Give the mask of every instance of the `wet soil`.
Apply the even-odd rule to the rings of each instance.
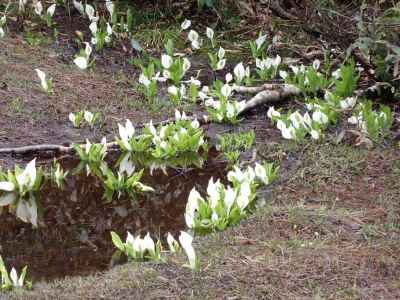
[[[211,177],[224,179],[225,164],[216,158],[217,154],[214,150],[202,168],[168,169],[166,174],[159,170],[154,171],[151,175],[147,169],[141,182],[154,188],[156,192],[137,195],[136,199],[124,197],[115,200],[111,203],[107,203],[103,197],[104,189],[100,180],[92,176],[88,177],[84,174],[68,177],[64,189],[59,189],[46,182],[40,193],[39,208],[40,219],[38,228],[33,228],[31,224],[26,224],[8,212],[1,215],[0,238],[0,252],[4,258],[7,265],[13,266],[19,269],[26,265],[29,265],[29,274],[35,281],[61,278],[65,276],[86,275],[109,268],[116,263],[112,258],[116,249],[112,244],[109,231],[116,231],[124,240],[127,230],[135,235],[150,233],[154,239],[158,238],[164,241],[168,231],[175,235],[185,228],[184,212],[190,190],[195,187],[200,191],[204,192]],[[70,158],[61,160],[63,168],[69,169],[78,163]]]

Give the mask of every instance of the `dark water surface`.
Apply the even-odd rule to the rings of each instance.
[[[60,190],[46,183],[42,190],[39,210],[41,211],[40,226],[36,229],[18,219],[14,215],[4,211],[0,216],[0,253],[4,259],[8,268],[15,267],[19,270],[24,266],[28,265],[28,275],[34,280],[48,280],[77,275],[86,275],[109,268],[111,264],[111,258],[116,249],[112,244],[110,236],[110,230],[116,231],[125,241],[127,229],[133,234],[145,234],[149,231],[153,238],[165,239],[166,233],[170,232],[176,236],[179,230],[185,229],[184,212],[190,190],[195,186],[201,191],[205,191],[208,181],[211,177],[218,178],[223,178],[225,165],[217,161],[214,154],[209,157],[203,168],[181,169],[167,169],[168,176],[159,170],[153,172],[152,177],[147,170],[141,181],[145,184],[154,188],[156,192],[140,195],[135,200],[124,198],[116,199],[111,203],[106,203],[102,197],[104,190],[101,183],[97,178],[83,174],[75,176],[68,176],[64,190]],[[60,161],[64,168],[77,163],[72,161]]]

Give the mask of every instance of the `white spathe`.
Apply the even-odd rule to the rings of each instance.
[[[135,129],[130,120],[127,119],[126,121],[125,128],[123,125],[119,124],[118,125],[119,133],[121,140],[122,143],[126,149],[126,150],[131,151],[132,151],[132,148],[130,144],[130,140],[133,136],[135,132]]]
[[[22,273],[20,277],[19,278],[16,269],[13,267],[11,270],[10,274],[10,278],[14,287],[23,287],[23,278]]]
[[[43,7],[41,1],[37,1],[34,5],[34,9],[36,14],[40,16],[41,15],[43,11]]]
[[[42,88],[46,91],[50,90],[49,89],[48,83],[46,79],[46,74],[44,72],[39,69],[35,69],[36,72],[41,82],[41,84]]]
[[[36,158],[35,158],[26,165],[26,167],[22,173],[16,176],[16,180],[19,186],[20,190],[21,192],[25,186],[26,187],[31,190],[34,186],[36,179],[36,175],[37,177],[35,162],[36,162]]]
[[[0,181],[0,191],[2,191],[11,192],[15,190],[15,185],[11,182],[4,181]]]
[[[90,124],[92,123],[94,118],[94,114],[92,112],[88,111],[85,110],[84,113],[84,118],[86,122]]]
[[[55,13],[56,5],[57,4],[52,4],[52,5],[48,7],[47,12],[47,14],[51,17],[53,17],[54,13]]]
[[[232,88],[229,84],[224,84],[221,89],[221,93],[225,98],[229,98],[231,94],[233,89]]]
[[[78,57],[74,59],[74,63],[79,67],[77,68],[83,69],[81,70],[87,69],[88,65],[88,62],[86,57],[79,56],[81,57]]]
[[[187,30],[191,25],[191,21],[187,19],[185,19],[183,23],[181,25],[181,29],[183,30]]]
[[[193,239],[193,237],[189,234],[187,232],[181,231],[179,238],[180,243],[186,254],[189,260],[189,264],[191,269],[195,270],[197,267],[197,261],[195,251],[192,245]]]
[[[163,54],[161,57],[161,61],[163,68],[168,69],[172,66],[173,62],[173,58],[170,56],[166,54]]]
[[[178,250],[178,243],[175,239],[171,234],[172,233],[168,232],[167,237],[167,242],[169,246],[170,251],[173,253],[177,252]]]
[[[213,40],[214,37],[214,33],[213,29],[212,29],[209,27],[207,27],[206,30],[206,36],[211,40]]]
[[[255,40],[257,50],[259,50],[265,42],[267,37],[266,35],[264,35],[260,36],[260,37],[256,39],[256,42]]]
[[[244,66],[242,62],[241,62],[237,64],[234,69],[234,74],[237,81],[240,82],[245,78],[246,74],[246,72]]]

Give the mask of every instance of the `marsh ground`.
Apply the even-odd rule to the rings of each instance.
[[[398,144],[389,142],[368,150],[354,145],[354,141],[346,138],[338,141],[339,129],[330,131],[325,142],[295,145],[282,140],[266,117],[266,109],[261,109],[247,116],[238,126],[206,125],[205,130],[213,142],[216,135],[232,131],[254,129],[257,137],[256,149],[260,159],[267,159],[281,164],[280,177],[273,186],[258,193],[264,205],[253,215],[239,225],[226,231],[197,239],[195,246],[201,259],[202,272],[194,273],[182,266],[186,259],[180,255],[168,255],[168,263],[131,263],[116,267],[108,271],[84,277],[72,277],[49,282],[35,282],[33,291],[17,291],[0,297],[8,299],[163,299],[167,298],[210,299],[400,299],[400,259],[398,253],[400,246],[400,152]],[[136,54],[115,51],[107,52],[99,57],[95,72],[82,72],[71,63],[72,53],[65,42],[59,48],[56,43],[35,46],[29,45],[22,34],[14,33],[0,42],[0,146],[4,147],[46,143],[59,144],[82,141],[86,138],[98,140],[105,135],[112,137],[116,134],[116,124],[128,118],[135,124],[152,120],[164,120],[173,114],[174,107],[167,103],[150,106],[135,89],[139,70],[130,63]],[[94,131],[85,128],[76,130],[68,123],[68,113],[84,109],[101,112],[103,121]],[[50,97],[41,91],[34,70],[37,66],[54,78],[55,94]],[[0,156],[0,166],[7,167],[25,158],[12,156]],[[315,42],[310,34],[298,31],[298,39],[311,46]],[[241,54],[241,39],[232,41],[232,56]],[[202,107],[187,105],[184,110],[202,115]],[[148,40],[157,44],[159,33],[152,34],[147,30]],[[244,39],[255,35],[243,33],[232,32]],[[294,35],[293,25],[289,25],[288,35]]]

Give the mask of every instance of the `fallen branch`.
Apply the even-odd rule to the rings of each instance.
[[[287,84],[264,84],[257,87],[252,87],[238,86],[233,89],[238,93],[248,93],[257,94],[249,100],[239,114],[241,115],[258,106],[263,104],[285,100],[286,98],[299,95],[301,91],[295,86]],[[17,147],[4,148],[0,149],[0,154],[22,154],[42,152],[55,152],[59,154],[70,154],[75,152],[72,143],[68,146],[49,144],[43,144],[41,145],[36,145]],[[160,122],[154,123],[155,126],[162,125],[175,121],[174,119],[168,119]],[[202,126],[203,125],[209,122],[208,118],[202,118],[198,120]],[[107,147],[110,148],[114,147],[118,144],[116,142],[107,143]],[[143,128],[146,124],[140,124],[135,127],[138,128]],[[188,117],[189,120],[193,120],[197,117]],[[85,146],[85,144],[81,144],[81,148]]]
[[[50,151],[62,153],[68,153],[72,152],[73,148],[70,146],[66,146],[51,144],[44,144],[40,145],[36,145],[28,146],[4,148],[0,149],[0,154],[10,154],[8,153],[17,154],[23,154],[31,152],[39,152]]]
[[[301,90],[293,85],[285,84],[263,84],[263,89],[254,96],[254,97],[247,101],[243,109],[239,113],[240,116],[246,113],[250,110],[260,105],[281,101],[293,96],[297,96],[301,94]],[[247,89],[251,90],[251,87],[238,87],[240,91],[244,92]]]
[[[0,150],[0,154],[16,154],[20,155],[29,153],[46,152],[54,152],[60,154],[70,154],[75,152],[74,148],[72,143],[68,146],[59,145],[53,144],[49,144],[33,145],[17,147],[1,148]],[[168,120],[161,121],[153,124],[154,126],[163,125],[175,121],[175,119],[166,119]],[[118,144],[115,142],[111,142],[106,144],[108,149],[115,147]],[[202,126],[203,125],[209,122],[207,119],[200,119],[199,122]],[[140,124],[135,127],[138,129],[143,128],[146,124]],[[188,116],[188,120],[193,120],[196,118]],[[85,147],[84,142],[79,146]]]
[[[267,90],[275,90],[285,88],[285,86],[289,86],[288,85],[277,83],[275,84],[264,84],[260,86],[253,87],[241,86],[236,86],[234,87],[234,91],[238,93],[251,93],[253,94],[261,92]]]
[[[291,20],[298,20],[298,17],[293,15],[285,10],[285,9],[281,7],[280,1],[276,1],[276,0],[271,1],[263,0],[262,3],[266,3],[268,4],[270,9],[275,12],[278,16],[284,19]]]

